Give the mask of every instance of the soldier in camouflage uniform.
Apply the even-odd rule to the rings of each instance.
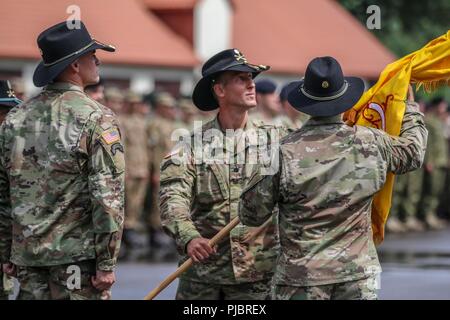
[[[193,95],[193,102],[200,109],[205,111],[219,109],[219,114],[211,121],[196,129],[183,146],[178,145],[165,157],[161,167],[161,180],[160,203],[163,227],[176,241],[179,252],[183,257],[180,263],[190,257],[194,260],[194,265],[181,276],[176,296],[177,299],[266,299],[269,294],[278,243],[271,219],[264,227],[250,228],[240,224],[215,248],[209,247],[208,240],[237,216],[237,210],[240,193],[253,172],[254,164],[247,161],[238,161],[241,155],[247,160],[250,152],[257,144],[257,140],[244,145],[248,133],[256,131],[265,137],[273,127],[247,120],[249,109],[256,106],[255,89],[253,78],[269,67],[249,64],[243,55],[236,49],[229,49],[216,54],[205,63],[202,70],[203,77],[196,85]],[[206,155],[217,153],[226,156],[209,159]],[[180,153],[183,161],[174,160]],[[195,147],[196,139],[200,139],[199,145]],[[222,144],[216,147],[217,138]]]
[[[127,249],[131,249],[139,245],[137,233],[137,229],[140,217],[142,212],[144,199],[149,179],[149,159],[147,120],[141,111],[143,101],[141,96],[129,90],[125,97],[125,108],[119,119],[122,132],[125,149],[126,170],[125,179],[125,216],[123,236],[123,243]]]
[[[22,101],[18,99],[15,95],[15,93],[12,89],[10,82],[4,80],[0,80],[0,126],[4,121],[7,114],[11,109],[21,103]],[[0,300],[7,300],[8,296],[11,292],[13,287],[13,282],[11,278],[5,274],[3,274],[1,263],[0,265]]]
[[[445,184],[445,172],[448,162],[448,147],[445,135],[445,128],[442,116],[446,111],[447,107],[447,103],[441,98],[435,98],[427,107],[425,120],[430,136],[429,142],[425,158],[424,167],[425,171],[423,192],[420,211],[419,212],[420,216],[429,229],[441,229],[445,227],[445,222],[437,217],[437,210],[441,196],[444,190]]]
[[[202,121],[201,117],[197,109],[190,99],[179,99],[178,104],[181,114],[182,125],[183,127],[189,129],[187,130],[191,130],[193,129],[194,121]]]
[[[104,95],[105,101],[105,105],[110,109],[117,115],[121,115],[124,111],[124,96],[120,90],[116,87],[110,87],[106,89],[105,90]]]
[[[341,119],[341,114],[357,102],[364,90],[363,80],[352,77],[344,77],[338,61],[330,57],[314,58],[307,67],[304,80],[296,82],[288,97],[289,102],[300,111],[310,114],[311,118],[300,129],[283,139],[280,149],[280,168],[275,175],[256,174],[242,193],[239,213],[242,223],[251,226],[259,226],[271,216],[273,207],[278,204],[281,251],[274,278],[274,299],[376,299],[376,277],[381,270],[372,236],[370,215],[373,195],[384,185],[387,172],[403,173],[420,167],[425,153],[427,134],[422,115],[414,102],[408,102],[400,137],[392,137],[379,130],[359,126],[349,127]]]
[[[177,121],[177,115],[176,102],[172,95],[166,92],[161,92],[156,94],[154,102],[154,114],[147,127],[148,146],[149,150],[150,160],[149,168],[150,172],[150,208],[145,214],[145,221],[147,225],[149,240],[150,254],[150,258],[163,259],[167,253],[170,259],[175,253],[173,242],[162,230],[159,205],[160,166],[164,157],[171,149],[175,143],[172,139],[172,132],[183,125]]]
[[[110,110],[88,97],[83,90],[85,86],[98,82],[98,60],[95,55],[96,48],[114,52],[114,47],[100,43],[92,39],[82,21],[79,28],[71,29],[63,22],[51,27],[40,34],[37,41],[42,53],[43,60],[35,70],[33,81],[36,86],[46,86],[41,93],[10,112],[0,130],[0,245],[0,261],[3,265],[3,271],[11,275],[16,274],[20,284],[19,299],[105,299],[110,297],[109,289],[115,281],[114,271],[122,234],[124,195],[124,155],[120,135],[115,116]]]
[[[396,176],[394,186],[392,202],[388,220],[386,224],[386,230],[389,232],[424,231],[425,229],[425,225],[418,218],[422,190],[423,178],[424,173],[423,169],[418,169],[403,175]]]
[[[252,120],[257,120],[269,125],[274,125],[281,126],[282,122],[282,111],[280,103],[279,97],[276,91],[277,87],[276,83],[270,79],[266,78],[255,82],[255,86],[257,103],[257,107],[250,111],[249,112],[249,118]]]

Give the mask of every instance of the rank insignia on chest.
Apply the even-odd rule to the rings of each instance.
[[[109,145],[114,143],[120,141],[120,135],[117,129],[112,129],[103,133],[101,136],[105,143]]]

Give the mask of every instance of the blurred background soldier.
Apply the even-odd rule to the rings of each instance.
[[[147,121],[145,111],[147,108],[144,103],[141,96],[129,90],[125,97],[125,102],[119,119],[122,132],[124,139],[126,170],[125,183],[125,216],[123,238],[123,249],[121,254],[121,258],[128,258],[131,250],[132,249],[140,246],[140,241],[137,233],[139,220],[142,213],[143,203],[149,179],[149,169],[148,138]]]
[[[22,102],[16,96],[9,81],[0,80],[0,126],[5,119],[8,112],[14,107]],[[0,300],[8,300],[8,295],[12,293],[13,287],[13,283],[12,278],[8,276],[3,274],[1,263],[0,266]]]
[[[386,225],[386,232],[399,233],[409,231],[425,231],[425,225],[422,221],[418,219],[420,202],[421,198],[424,172],[421,168],[403,175],[396,176],[391,207],[388,219]]]
[[[441,229],[445,227],[446,223],[437,217],[437,210],[439,203],[445,184],[445,170],[448,164],[448,149],[447,141],[444,134],[445,130],[443,116],[446,112],[448,106],[445,100],[439,97],[432,100],[427,107],[425,120],[427,128],[429,132],[429,136],[424,165],[425,172],[421,207],[419,213],[428,228],[433,229]]]
[[[112,110],[115,114],[119,116],[123,111],[124,97],[122,93],[118,88],[114,87],[109,87],[105,90],[104,94],[105,98],[105,105]]]
[[[193,128],[194,121],[200,121],[202,120],[197,108],[195,106],[190,99],[183,98],[178,101],[179,110],[181,114],[181,120],[183,127],[184,127],[189,130],[192,130]]]
[[[176,258],[173,242],[162,230],[159,206],[160,165],[164,157],[176,143],[171,140],[172,132],[177,128],[181,127],[180,123],[176,121],[178,116],[176,106],[176,102],[172,95],[166,92],[160,92],[155,94],[153,115],[149,122],[147,127],[148,147],[148,153],[150,156],[149,164],[150,182],[148,194],[150,208],[145,210],[145,220],[148,232],[149,248],[149,253],[147,256],[150,260],[169,259]]]
[[[105,88],[104,87],[103,81],[104,80],[100,79],[99,83],[87,86],[85,89],[86,94],[91,98],[96,101],[102,104],[105,104],[105,97],[104,92]]]
[[[277,86],[275,82],[271,80],[266,78],[255,82],[256,95],[257,107],[249,113],[250,120],[261,120],[264,124],[273,125],[280,125],[280,118],[282,111],[280,103],[278,94],[276,92]]]
[[[301,127],[306,120],[310,117],[303,113],[298,111],[294,108],[292,106],[287,99],[287,95],[289,91],[289,84],[287,84],[280,90],[279,98],[282,110],[284,113],[280,120],[282,125],[291,130],[295,130]]]

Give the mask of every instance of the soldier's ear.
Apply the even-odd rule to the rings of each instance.
[[[225,93],[224,91],[224,87],[222,83],[215,83],[212,88],[214,94],[216,98],[221,98],[223,97]]]
[[[80,61],[76,60],[70,64],[70,68],[71,68],[73,72],[78,73],[79,71],[79,62]]]

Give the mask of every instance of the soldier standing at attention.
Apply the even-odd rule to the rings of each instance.
[[[175,143],[172,139],[172,134],[174,130],[182,126],[177,120],[177,110],[176,101],[170,93],[166,92],[160,92],[156,94],[154,102],[154,112],[152,118],[148,121],[147,130],[150,180],[149,187],[150,208],[145,212],[144,217],[148,232],[149,250],[147,256],[147,260],[171,260],[176,259],[176,251],[174,247],[173,240],[168,237],[162,229],[159,202],[160,168],[161,163],[165,155],[171,150]]]
[[[364,85],[361,79],[353,77],[345,77],[338,62],[333,57],[320,57],[312,60],[307,68],[304,79],[296,83],[288,95],[289,102],[300,111],[312,116],[301,128],[285,138],[280,147],[280,166],[278,172],[272,175],[255,175],[242,193],[239,213],[242,223],[251,226],[259,226],[270,216],[275,205],[279,205],[279,226],[281,250],[274,277],[274,299],[377,299],[376,278],[381,270],[372,236],[371,223],[371,208],[373,196],[383,187],[388,172],[399,174],[419,168],[424,158],[427,136],[423,116],[414,100],[411,86],[401,131],[400,137],[393,137],[380,130],[359,126],[349,127],[342,120],[342,114],[356,103],[364,92]]]
[[[441,197],[445,187],[445,170],[448,163],[448,147],[445,135],[445,124],[442,118],[447,110],[447,103],[443,98],[437,97],[430,102],[426,109],[425,123],[429,131],[429,142],[425,157],[424,166],[425,174],[424,172],[423,190],[419,215],[422,220],[428,229],[442,229],[446,227],[446,221],[437,217],[437,211]]]
[[[14,107],[20,104],[22,101],[17,98],[13,90],[9,81],[0,80],[0,125],[3,123],[9,111]],[[8,300],[8,297],[11,292],[13,287],[13,283],[11,278],[5,274],[3,274],[1,263],[0,265],[0,300]]]
[[[194,148],[192,143],[187,149],[175,147],[164,159],[161,166],[161,179],[160,202],[162,224],[166,232],[173,237],[184,260],[190,257],[195,261],[194,265],[181,276],[175,299],[199,299],[266,299],[270,291],[270,285],[277,253],[278,244],[273,223],[260,228],[249,228],[240,224],[215,248],[209,247],[208,240],[237,216],[238,202],[241,191],[253,172],[254,165],[237,161],[238,156],[244,154],[246,160],[250,149],[247,145],[239,150],[240,142],[245,140],[246,133],[259,128],[265,136],[271,127],[248,121],[248,110],[256,106],[254,77],[269,67],[250,64],[238,49],[229,49],[216,54],[205,63],[202,69],[203,78],[196,84],[193,94],[193,102],[200,109],[204,111],[219,109],[218,115],[212,120],[203,125],[200,130],[202,143],[201,148]],[[206,161],[205,156],[212,149],[222,151],[226,158],[219,158],[215,161]],[[178,154],[180,150],[184,150],[186,157],[185,161],[175,161],[172,156]],[[216,141],[215,136],[222,141],[225,135],[228,141],[220,147],[213,147]],[[195,129],[191,139],[195,139]]]
[[[260,120],[269,125],[278,124],[276,125],[281,125],[280,119],[282,112],[278,94],[276,93],[277,87],[276,83],[269,79],[261,79],[263,80],[256,81],[255,84],[257,107],[249,112],[250,119],[255,120]]]
[[[109,290],[115,281],[114,272],[122,234],[124,198],[124,156],[120,133],[115,116],[110,110],[88,97],[83,91],[85,87],[99,81],[98,67],[99,63],[94,51],[100,49],[112,52],[115,48],[92,39],[83,23],[78,20],[79,28],[69,28],[64,21],[42,32],[37,40],[43,59],[34,72],[33,81],[37,87],[46,86],[39,94],[9,113],[0,130],[0,240],[0,259],[5,273],[17,276],[20,283],[19,299],[106,299],[110,297]]]
[[[142,212],[145,195],[149,178],[149,163],[147,127],[147,120],[141,111],[143,102],[142,98],[139,94],[129,91],[125,96],[125,104],[120,118],[120,124],[122,131],[125,150],[126,169],[125,174],[125,217],[122,241],[125,249],[125,257],[129,257],[131,250],[139,246],[140,243],[137,231]]]

